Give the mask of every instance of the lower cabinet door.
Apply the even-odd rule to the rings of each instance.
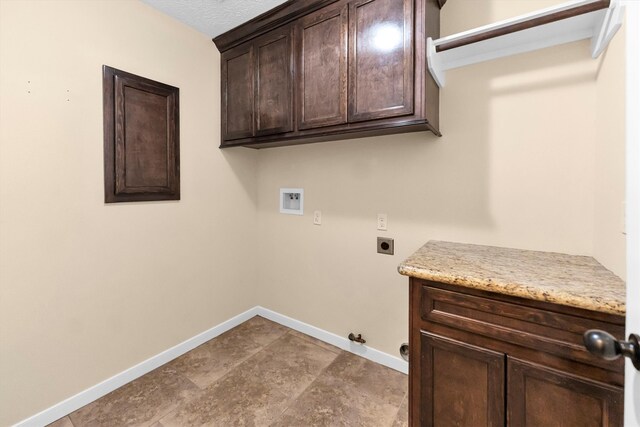
[[[427,333],[421,332],[420,390],[419,401],[411,403],[420,407],[420,426],[435,426],[439,427],[458,426],[480,427],[487,426],[496,427],[505,425],[504,409],[505,405],[505,355],[500,353]],[[412,422],[416,426],[416,419]]]
[[[623,426],[623,389],[532,363],[508,357],[507,408],[509,426],[518,427],[536,427],[540,426],[551,427],[614,427]]]

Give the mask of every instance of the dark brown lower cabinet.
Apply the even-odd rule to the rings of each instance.
[[[623,317],[444,284],[410,278],[410,340],[409,421],[411,426],[460,427],[506,426],[521,427],[615,427],[623,425],[623,403],[624,365],[621,360],[605,361],[590,355],[582,345],[582,334],[589,329],[609,330],[617,338],[624,338],[624,321]]]
[[[424,426],[489,426],[496,427],[505,425],[504,405],[505,355],[497,352],[439,337],[426,333],[421,333],[421,353],[425,363],[421,372],[421,382],[424,386],[420,404],[422,410],[420,424]]]
[[[591,427],[623,425],[623,388],[603,383],[513,358],[508,358],[507,366],[508,412],[509,425],[517,426],[576,426]]]

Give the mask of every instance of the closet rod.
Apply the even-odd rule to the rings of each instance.
[[[574,7],[540,16],[534,18],[481,32],[435,46],[437,52],[441,52],[486,40],[502,36],[524,30],[558,21],[599,10],[609,8],[611,0],[594,0],[593,2],[585,4],[581,4]]]
[[[437,85],[443,88],[445,81],[445,75],[448,70],[486,61],[586,39],[591,39],[591,55],[594,59],[599,56],[621,26],[623,21],[624,6],[621,0],[572,0],[566,3],[434,40],[430,36],[427,40],[427,66]]]

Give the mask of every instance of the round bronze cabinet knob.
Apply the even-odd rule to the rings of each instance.
[[[628,341],[616,340],[614,336],[605,331],[593,329],[586,331],[583,337],[584,345],[590,353],[606,360],[614,360],[621,356],[630,358],[635,368],[640,371],[640,347],[639,343],[640,337],[634,333],[629,335]]]

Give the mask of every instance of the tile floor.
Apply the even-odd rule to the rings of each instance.
[[[50,425],[54,427],[119,426],[181,427],[194,426],[381,426],[395,427],[407,425],[407,376],[257,316],[159,368]]]

